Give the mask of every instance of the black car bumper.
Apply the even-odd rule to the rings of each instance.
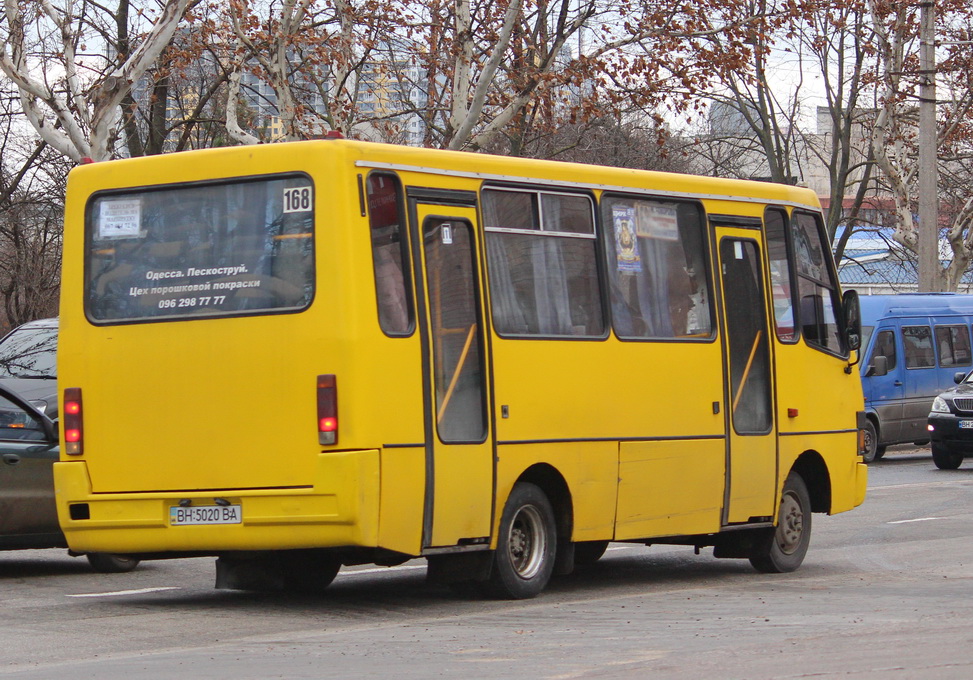
[[[973,415],[967,416],[958,416],[953,414],[937,413],[931,413],[928,418],[930,439],[934,443],[952,453],[973,456]],[[960,424],[970,423],[965,428]]]

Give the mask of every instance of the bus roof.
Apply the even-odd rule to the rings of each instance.
[[[148,157],[124,159],[79,166],[71,174],[97,176],[119,182],[118,187],[139,185],[139,170],[143,167],[163,169],[171,164],[172,174],[186,182],[212,178],[212,162],[197,162],[221,157],[228,177],[239,175],[247,157],[285,155],[294,159],[295,164],[309,165],[316,154],[347,160],[364,169],[384,169],[408,172],[465,177],[487,181],[532,182],[555,183],[563,187],[596,190],[646,190],[656,195],[691,196],[703,199],[768,202],[821,209],[816,194],[808,188],[757,181],[732,179],[534,159],[528,159],[462,151],[441,150],[338,139],[330,139],[198,150]],[[193,161],[186,154],[193,154]]]

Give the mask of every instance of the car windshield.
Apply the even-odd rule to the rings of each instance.
[[[38,378],[51,379],[56,378],[57,327],[21,327],[8,335],[0,344],[0,378]]]

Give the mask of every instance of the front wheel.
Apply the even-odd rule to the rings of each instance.
[[[504,599],[523,599],[535,597],[547,586],[553,570],[556,545],[556,533],[553,509],[544,492],[536,485],[521,482],[515,485],[504,507],[501,519],[497,550],[494,554],[491,575],[484,585],[485,594]]]
[[[943,470],[954,470],[959,468],[962,462],[963,458],[962,454],[952,453],[942,446],[934,442],[931,445],[931,449],[933,461],[937,468]]]
[[[757,541],[750,555],[750,562],[759,571],[766,573],[783,573],[793,571],[800,567],[808,549],[811,532],[811,502],[805,483],[799,474],[791,472],[785,481],[781,498],[777,525],[773,532],[768,532],[767,536]]]

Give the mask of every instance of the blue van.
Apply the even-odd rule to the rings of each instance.
[[[928,442],[927,420],[933,399],[941,392],[953,386],[955,373],[973,368],[973,353],[971,349],[971,326],[973,322],[973,296],[950,293],[921,293],[913,294],[860,296],[863,332],[861,374],[868,422],[865,433],[865,463],[881,458],[888,445],[913,442],[921,445]]]

